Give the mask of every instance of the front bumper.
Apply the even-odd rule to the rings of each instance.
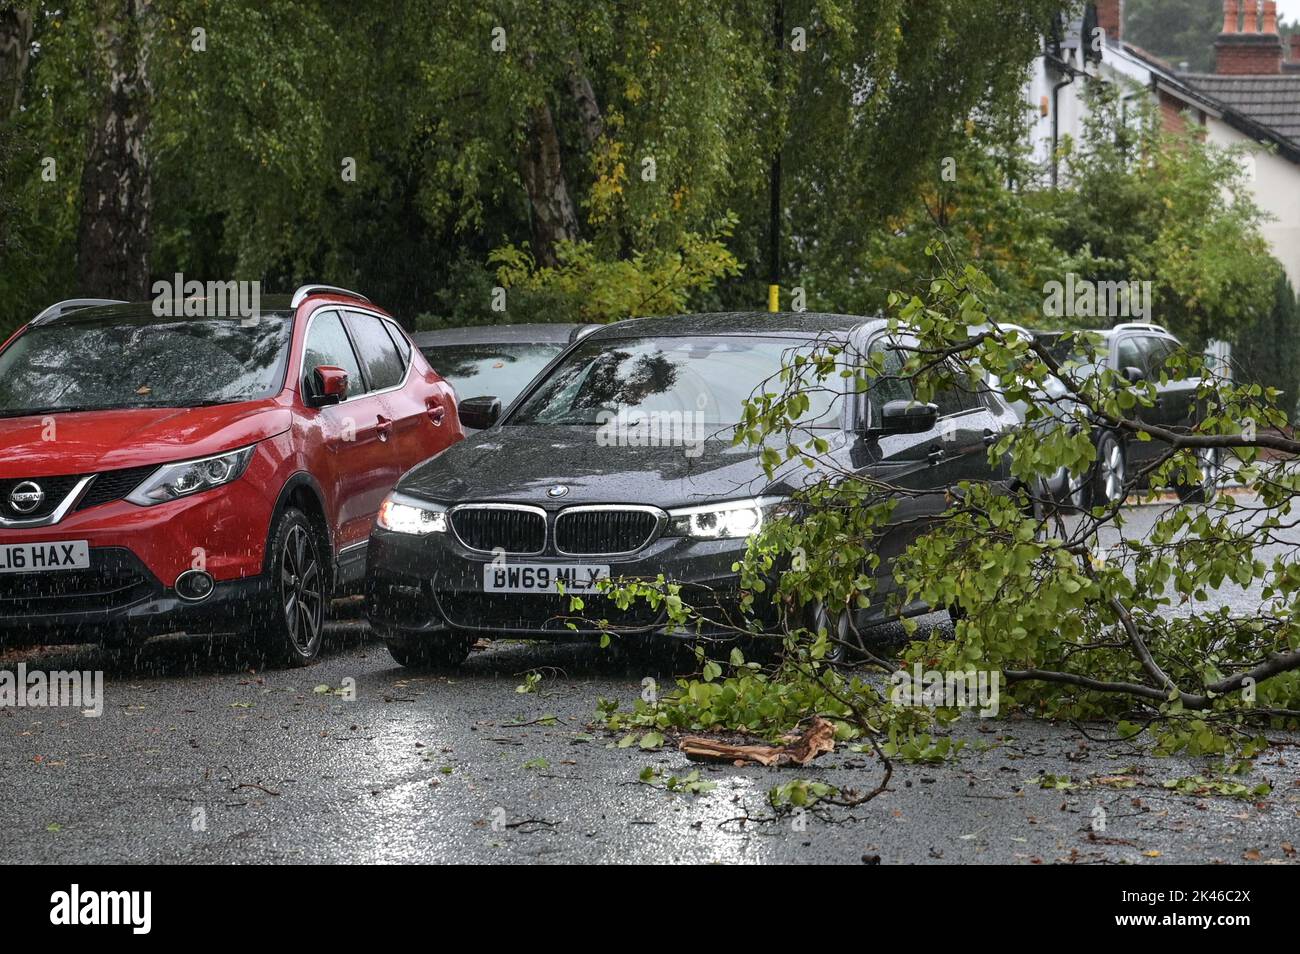
[[[201,558],[203,567],[218,580],[238,579],[262,573],[265,549],[278,492],[283,483],[273,460],[261,452],[254,454],[244,475],[228,485],[149,507],[118,500],[71,513],[55,525],[37,528],[0,527],[0,543],[31,543],[85,540],[93,548],[126,548],[158,579],[168,586]]]
[[[0,528],[0,544],[86,541],[90,552],[90,569],[38,573],[0,573],[0,636],[35,634],[48,641],[94,641],[112,638],[120,632],[139,633],[235,631],[245,627],[250,616],[245,607],[257,608],[267,587],[264,564],[266,543],[278,488],[273,461],[258,452],[241,478],[220,488],[146,508],[119,500],[72,513],[53,526],[37,528]],[[179,575],[197,567],[205,570],[217,581],[213,593],[197,604],[180,599],[173,588]]]
[[[43,574],[0,574],[0,637],[7,641],[78,642],[110,642],[117,639],[175,632],[205,633],[239,631],[250,627],[270,590],[269,577],[261,575],[216,583],[212,593],[199,603],[182,600],[154,576],[132,552],[124,548],[92,548],[90,569]]]
[[[367,555],[366,610],[372,626],[382,637],[401,639],[449,630],[550,639],[591,636],[606,631],[628,634],[659,634],[690,637],[697,631],[670,627],[666,611],[640,600],[621,610],[609,598],[593,592],[583,595],[584,608],[576,613],[570,609],[571,596],[555,594],[492,594],[483,592],[483,568],[492,562],[491,555],[466,549],[452,534],[436,533],[420,536],[395,533],[376,528],[372,533]],[[564,557],[554,554],[508,558],[506,563],[609,564],[611,577],[652,581],[661,574],[669,581],[681,584],[682,601],[700,610],[716,633],[742,626],[740,579],[732,567],[746,552],[745,540],[697,540],[675,537],[661,537],[631,556]],[[759,616],[765,616],[761,602],[756,600]]]

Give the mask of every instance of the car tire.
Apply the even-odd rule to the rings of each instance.
[[[1193,485],[1182,484],[1176,489],[1182,503],[1208,503],[1213,501],[1216,495],[1221,473],[1222,461],[1219,450],[1214,448],[1198,448],[1196,454],[1200,475],[1200,483]]]
[[[271,583],[268,601],[256,624],[258,640],[265,655],[271,661],[290,666],[305,666],[315,659],[321,647],[329,598],[329,577],[326,556],[328,548],[320,532],[302,511],[288,507],[276,518],[268,545],[268,564]]]
[[[831,609],[820,598],[805,606],[806,627],[814,637],[825,628],[831,640],[831,649],[823,658],[824,662],[840,665],[849,663],[860,653],[855,652],[853,645],[857,638],[853,628],[851,611],[846,607],[832,617]]]
[[[1089,504],[1095,506],[1112,506],[1122,503],[1126,497],[1127,461],[1124,446],[1114,433],[1107,431],[1098,440],[1097,460],[1092,469],[1091,479],[1089,483]]]
[[[461,665],[469,655],[476,638],[472,634],[454,631],[426,635],[417,639],[401,639],[385,638],[385,644],[392,658],[402,667],[417,669],[452,669]]]
[[[1067,469],[1064,500],[1071,511],[1082,514],[1090,509],[1092,501],[1092,475],[1090,470],[1078,476],[1070,475]]]

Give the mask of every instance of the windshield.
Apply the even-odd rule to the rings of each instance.
[[[265,315],[251,319],[221,318],[158,318],[147,315],[49,323],[29,329],[0,354],[0,416],[63,411],[156,407],[184,407],[255,400],[273,396],[282,388],[291,330],[289,315]]]
[[[1104,343],[1097,341],[1096,336],[1085,332],[1053,332],[1039,334],[1037,338],[1060,366],[1067,369],[1078,368],[1086,368],[1098,364],[1104,359],[1105,349]]]
[[[800,351],[811,352],[814,343],[788,339],[732,336],[675,336],[671,337],[587,341],[569,355],[511,417],[506,424],[600,425],[614,416],[643,417],[648,414],[687,416],[699,426],[714,428],[731,427],[741,419],[743,402],[759,393],[782,394],[787,387],[779,378],[782,368]],[[834,377],[809,391],[810,408],[800,423],[835,427],[830,411],[839,393],[839,377]]]
[[[453,386],[460,397],[491,396],[499,398],[503,407],[508,406],[523,389],[562,349],[563,345],[557,342],[504,344],[494,343],[429,346],[421,349],[433,369]]]

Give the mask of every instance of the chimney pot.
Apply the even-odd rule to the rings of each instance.
[[[1239,13],[1239,4],[1238,0],[1225,0],[1224,5],[1224,22],[1222,32],[1224,34],[1237,34]]]
[[[1245,0],[1243,24],[1241,32],[1245,34],[1254,34],[1258,32],[1258,0]]]
[[[1261,32],[1267,34],[1278,35],[1278,12],[1276,0],[1264,0],[1263,9],[1263,23]]]

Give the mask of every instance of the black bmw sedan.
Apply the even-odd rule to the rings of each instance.
[[[837,343],[861,361],[883,351],[887,369],[900,367],[907,338],[890,332],[884,320],[840,315],[742,313],[638,319],[607,326],[575,342],[504,411],[493,398],[469,399],[459,405],[464,425],[481,430],[408,472],[382,506],[368,551],[367,612],[373,627],[402,665],[459,664],[479,636],[558,638],[598,634],[603,626],[648,639],[666,631],[664,616],[642,604],[621,611],[600,593],[601,579],[667,579],[684,585],[683,598],[700,593],[722,610],[739,600],[739,577],[732,569],[753,533],[806,482],[821,476],[802,467],[768,480],[756,449],[732,444],[732,433],[747,398],[781,389],[779,374],[795,355]],[[908,380],[885,376],[866,395],[822,383],[801,423],[829,441],[828,466],[875,476],[901,488],[936,489],[967,480],[1008,481],[1007,472],[989,465],[987,447],[1018,420],[997,394],[956,382],[928,404],[915,402]],[[923,527],[926,509],[942,510],[942,494],[902,498],[880,549],[882,591],[890,588],[889,565]],[[584,597],[583,620],[569,610],[574,594]]]

